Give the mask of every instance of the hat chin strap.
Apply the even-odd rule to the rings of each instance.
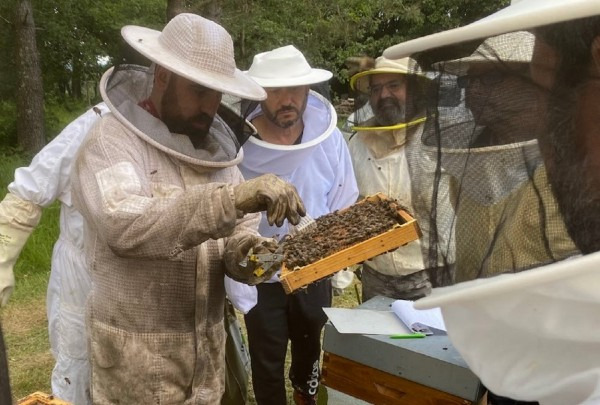
[[[426,121],[426,116],[418,119],[411,121],[407,123],[400,123],[390,126],[353,126],[351,130],[362,131],[371,131],[378,130],[376,131],[389,130],[393,130],[406,128],[422,123]]]

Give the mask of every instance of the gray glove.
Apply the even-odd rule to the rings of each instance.
[[[251,285],[255,285],[271,278],[272,274],[281,268],[280,264],[271,265],[267,271],[263,271],[262,266],[258,263],[251,260],[247,260],[246,267],[239,264],[245,260],[251,248],[254,254],[265,254],[275,252],[278,246],[277,242],[273,239],[265,238],[251,234],[238,234],[229,238],[226,245],[223,259],[225,266],[225,274],[236,281]]]
[[[267,213],[267,219],[270,225],[276,224],[278,227],[282,226],[286,217],[291,224],[296,225],[300,221],[300,217],[306,215],[306,210],[294,186],[284,181],[272,174],[266,174],[242,183],[234,187],[236,209],[241,213],[240,218],[243,214],[266,211]]]

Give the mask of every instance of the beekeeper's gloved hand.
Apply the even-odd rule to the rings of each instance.
[[[272,174],[266,174],[259,177],[244,182],[234,187],[235,199],[235,205],[240,217],[244,215],[242,214],[267,211],[267,219],[270,225],[276,224],[280,228],[286,218],[293,225],[299,224],[300,218],[306,214],[306,209],[294,186],[284,181]]]
[[[13,271],[14,266],[22,249],[31,233],[39,221],[41,214],[41,208],[31,202],[25,201],[9,192],[0,204],[0,306],[4,306],[7,302],[14,288],[15,282]]]
[[[281,268],[281,263],[275,263],[266,271],[255,271],[262,266],[257,266],[257,263],[247,259],[246,266],[239,264],[246,259],[249,251],[252,247],[253,254],[266,254],[275,252],[278,246],[277,242],[273,239],[261,237],[253,234],[236,234],[229,238],[226,245],[223,259],[224,261],[226,275],[236,281],[251,285],[256,285],[271,278],[272,274]]]

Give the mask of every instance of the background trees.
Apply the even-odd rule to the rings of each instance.
[[[48,137],[54,136],[69,120],[86,106],[98,100],[97,84],[107,65],[119,60],[121,49],[120,28],[126,24],[138,24],[159,28],[164,25],[166,17],[166,0],[115,0],[110,2],[86,0],[12,0],[0,2],[0,145],[5,148],[18,146],[26,152],[34,153],[44,145]],[[31,113],[31,108],[26,106],[44,98],[41,115]],[[40,56],[38,71],[34,74],[36,54]],[[28,12],[23,11],[25,5],[30,7]],[[31,39],[37,40],[37,46],[32,44]],[[28,36],[25,42],[27,32],[36,35]],[[16,100],[20,100],[18,110]]]
[[[335,0],[328,1],[308,0],[239,0],[231,1],[223,0],[223,14],[222,23],[232,35],[235,40],[238,66],[248,68],[254,54],[283,45],[293,44],[301,50],[313,65],[331,70],[334,74],[332,85],[335,94],[339,95],[347,91],[348,76],[344,62],[348,56],[366,55],[376,57],[386,48],[399,42],[466,24],[490,14],[509,4],[508,0]]]
[[[17,135],[19,146],[27,150],[37,152],[45,145],[44,132],[44,96],[40,63],[37,47],[32,6],[30,0],[18,0],[15,5],[14,20],[17,74],[17,89],[16,93],[17,111]]]
[[[117,0],[110,1],[80,0],[11,0],[0,3],[0,146],[17,146],[16,97],[24,91],[17,80],[17,72],[33,66],[35,62],[28,62],[24,65],[17,64],[17,34],[22,33],[12,17],[22,4],[30,3],[33,10],[34,28],[41,69],[43,90],[38,86],[34,93],[42,92],[46,114],[44,127],[48,137],[52,137],[71,116],[98,99],[97,84],[102,72],[109,65],[121,60],[121,45],[120,28],[127,24],[137,24],[160,29],[171,16],[182,11],[195,12],[220,22],[234,38],[238,67],[248,69],[254,54],[282,45],[293,44],[304,52],[311,64],[334,71],[332,86],[334,97],[347,92],[347,73],[344,61],[349,56],[364,55],[377,56],[387,47],[395,43],[468,23],[491,13],[507,4],[508,0],[332,0],[327,1],[307,0]],[[20,143],[26,149],[35,150],[40,144]],[[41,128],[24,131],[32,136],[39,136]],[[39,74],[27,73],[31,86]],[[23,98],[29,100],[33,97],[31,92]],[[35,52],[28,46],[26,54]]]

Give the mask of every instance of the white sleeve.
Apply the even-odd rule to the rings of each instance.
[[[102,114],[107,114],[109,110],[104,103],[100,103],[73,121],[56,137],[34,156],[29,166],[16,169],[14,181],[9,184],[8,191],[22,199],[43,207],[48,206],[58,199],[67,205],[71,205],[70,185],[70,178],[71,168],[80,146],[88,131]]]
[[[346,143],[340,131],[336,128],[334,132],[331,136],[334,138],[338,156],[338,164],[332,189],[328,196],[328,206],[331,212],[340,209],[348,207],[356,202],[359,194],[353,167],[349,151]]]

